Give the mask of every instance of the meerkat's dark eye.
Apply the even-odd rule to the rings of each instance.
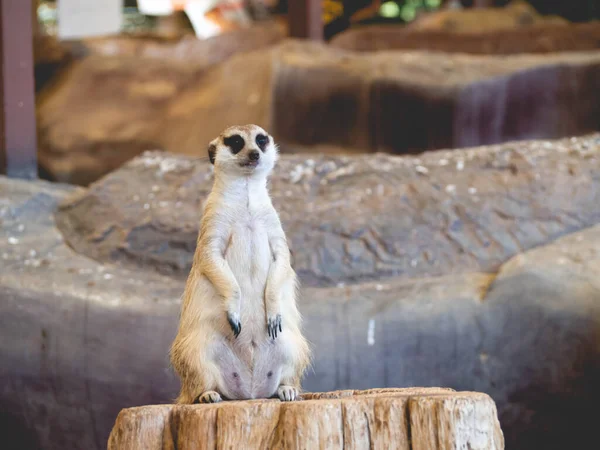
[[[224,138],[223,142],[226,146],[230,148],[233,154],[237,154],[238,153],[243,149],[245,145],[245,141],[244,140],[240,135],[236,134],[231,136]]]
[[[269,137],[262,134],[260,134],[256,136],[256,143],[261,150],[264,151],[269,142]]]

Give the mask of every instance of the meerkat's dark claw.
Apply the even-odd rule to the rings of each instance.
[[[237,338],[241,332],[242,326],[238,315],[236,314],[229,313],[228,316],[228,321],[231,328],[234,334],[234,337]]]
[[[277,338],[279,332],[283,331],[282,330],[282,321],[281,316],[279,313],[274,319],[270,318],[268,319],[267,328],[268,333],[269,337],[273,338],[273,339]]]

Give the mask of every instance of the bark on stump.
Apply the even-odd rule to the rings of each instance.
[[[241,402],[227,402],[211,405],[154,405],[126,409],[121,411],[109,438],[108,450],[198,449],[234,448],[255,449],[397,449],[428,450],[461,448],[495,450],[504,449],[504,438],[497,418],[496,405],[487,394],[472,392],[456,392],[450,389],[434,388],[408,388],[404,389],[375,389],[364,391],[338,391],[326,393],[303,394],[303,401],[283,403],[278,400],[257,400]]]

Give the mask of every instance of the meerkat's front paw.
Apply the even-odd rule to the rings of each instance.
[[[280,385],[277,392],[278,396],[281,401],[293,401],[298,399],[299,397],[299,393],[297,389],[295,387],[287,385]]]
[[[234,334],[235,338],[237,338],[241,332],[242,327],[239,313],[232,312],[228,312],[227,315],[228,322]]]
[[[281,314],[278,314],[273,317],[269,317],[267,321],[267,329],[268,335],[274,339],[277,337],[278,333],[282,331],[282,319]]]
[[[197,403],[217,403],[222,401],[220,394],[214,391],[206,391],[198,397]]]

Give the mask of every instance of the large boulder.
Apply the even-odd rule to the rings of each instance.
[[[600,91],[600,52],[533,55],[488,56],[423,52],[380,52],[360,53],[346,52],[322,46],[291,43],[276,56],[275,83],[270,98],[273,103],[269,127],[280,140],[309,146],[322,143],[395,153],[416,153],[431,149],[466,147],[530,138],[554,138],[593,131],[599,128],[600,104],[596,96]]]
[[[315,349],[314,367],[303,384],[310,392],[381,387],[441,386],[487,393],[495,400],[508,448],[584,448],[595,435],[594,422],[600,372],[600,236],[596,167],[600,153],[599,135],[580,139],[507,144],[496,148],[434,153],[418,161],[411,157],[373,156],[373,166],[366,157],[318,159],[300,164],[295,157],[284,157],[271,186],[303,280],[301,304],[306,334]],[[178,381],[169,367],[167,352],[176,330],[186,262],[211,175],[208,165],[188,158],[151,154],[136,159],[126,167],[87,190],[45,183],[0,179],[0,401],[2,437],[27,449],[104,448],[115,419],[121,408],[171,402],[177,393]],[[84,210],[96,220],[111,215],[112,230],[81,219]],[[156,273],[160,259],[174,262],[172,275]],[[115,254],[91,253],[94,232],[98,248],[113,249]],[[142,262],[128,261],[121,246],[129,238],[129,254]],[[126,182],[136,176],[140,184]]]
[[[53,35],[35,33],[33,38],[36,79],[36,91],[41,91],[46,85],[51,83],[60,71],[68,67],[71,62],[93,55],[151,58],[159,59],[164,62],[169,61],[182,62],[200,69],[205,68],[222,61],[235,54],[275,44],[287,36],[287,28],[284,22],[274,20],[261,22],[247,28],[231,31],[206,39],[199,39],[191,32],[170,32],[159,27],[151,32],[138,32],[70,40],[59,40]]]
[[[555,138],[598,130],[600,111],[600,52],[495,57],[422,52],[390,52],[356,53],[307,42],[287,41],[277,46],[234,56],[207,71],[199,72],[188,64],[171,60],[166,63],[156,58],[144,59],[145,71],[134,69],[142,60],[135,58],[90,58],[73,67],[56,87],[41,98],[38,107],[38,120],[40,131],[40,162],[60,180],[86,184],[144,150],[161,149],[192,155],[204,155],[207,143],[232,123],[255,123],[271,130],[277,140],[289,148],[327,145],[355,151],[409,153],[431,149],[481,145],[528,138]]]
[[[57,76],[57,74],[71,63],[75,57],[73,53],[53,36],[40,34],[34,34],[33,39],[34,72],[35,78],[35,89],[36,93],[40,92],[49,83]]]
[[[305,283],[318,286],[378,279],[384,276],[414,277],[478,271],[492,272],[515,254],[550,242],[560,236],[596,224],[600,217],[600,182],[595,175],[600,169],[600,133],[582,138],[557,141],[533,141],[465,150],[431,152],[415,157],[394,158],[384,154],[346,156],[284,155],[271,181],[273,201],[285,224],[296,268]],[[212,167],[206,158],[175,157],[149,151],[63,203],[56,215],[57,224],[69,245],[78,252],[96,260],[132,268],[143,268],[182,278],[189,272],[195,247],[203,201],[212,186]]]
[[[141,33],[104,37],[88,38],[81,41],[66,42],[65,45],[79,56],[97,55],[112,56],[123,56],[159,59],[163,61],[175,61],[184,62],[191,66],[205,68],[227,59],[237,53],[242,53],[270,46],[275,44],[287,37],[287,27],[279,21],[267,21],[245,28],[231,31],[206,39],[198,39],[194,34],[187,34]]]
[[[53,77],[50,81],[44,71],[48,63],[39,62],[39,85],[49,83],[38,95],[37,108],[40,164],[50,175],[53,180],[78,184],[86,184],[109,172],[143,151],[163,147],[161,136],[165,131],[161,123],[165,121],[164,109],[171,100],[181,94],[187,86],[202,78],[209,68],[229,58],[234,54],[268,47],[285,38],[285,30],[279,23],[269,23],[203,40],[188,36],[178,37],[167,37],[159,35],[140,35],[107,37],[61,43],[56,49],[62,49],[61,70],[58,75],[53,75],[58,63],[51,65]],[[37,47],[41,59],[45,54],[41,43],[56,43],[46,36]]]
[[[445,30],[460,33],[478,32],[492,30],[511,30],[516,28],[531,27],[546,24],[554,24],[563,25],[568,24],[567,20],[558,16],[544,16],[539,14],[534,7],[524,0],[513,0],[504,7],[443,9],[424,14],[409,24],[406,28],[421,30]]]
[[[375,25],[354,28],[339,34],[330,41],[330,45],[347,50],[364,51],[403,50],[425,50],[454,53],[484,54],[493,55],[587,51],[600,50],[600,22],[571,24],[566,26],[552,24],[509,30],[485,29],[479,32],[461,33],[445,30],[425,30]]]
[[[163,119],[163,111],[169,100],[198,74],[196,69],[186,64],[172,61],[168,64],[156,59],[141,60],[132,58],[91,56],[72,64],[52,90],[42,92],[38,99],[37,118],[38,122],[39,150],[38,155],[40,164],[59,181],[82,184],[114,169],[142,151],[159,147],[160,125]]]

